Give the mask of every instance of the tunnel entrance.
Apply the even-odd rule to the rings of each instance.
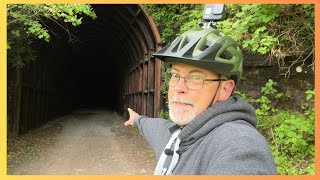
[[[127,107],[130,107],[139,113],[153,117],[158,116],[160,111],[160,61],[151,55],[160,48],[160,36],[151,16],[147,15],[142,5],[92,4],[93,9],[97,16],[96,21],[85,17],[81,26],[71,29],[76,38],[76,43],[66,43],[69,37],[52,37],[50,44],[41,43],[35,47],[38,53],[38,59],[23,68],[21,75],[21,89],[20,110],[18,132],[24,132],[41,125],[51,118],[66,115],[79,108],[105,108],[115,110],[123,116]],[[8,73],[8,81],[17,77],[9,77],[11,73]]]
[[[130,66],[129,56],[121,56],[124,52],[124,47],[126,42],[125,38],[130,38],[130,23],[134,14],[130,14],[128,10],[132,10],[132,13],[136,13],[137,10],[135,6],[121,5],[92,5],[97,16],[97,20],[86,20],[82,26],[78,30],[78,35],[82,43],[81,47],[77,47],[77,51],[72,59],[72,75],[73,87],[72,91],[73,97],[73,108],[77,108],[85,106],[89,107],[106,106],[113,109],[117,109],[120,104],[118,101],[121,94],[121,85],[124,81]],[[131,54],[132,52],[126,53]]]
[[[154,59],[151,59],[151,55],[156,49],[159,43],[156,38],[159,37],[156,27],[152,25],[145,12],[143,6],[135,5],[100,5],[91,5],[98,17],[95,21],[87,20],[78,30],[78,35],[83,44],[78,48],[74,58],[72,58],[73,76],[72,75],[73,87],[72,91],[73,97],[73,108],[85,106],[95,107],[104,106],[121,111],[127,106],[134,107],[137,111],[154,116],[157,115],[154,108],[149,110],[144,109],[148,102],[145,102],[145,107],[141,107],[143,100],[142,93],[149,96],[154,96],[155,84],[160,80],[155,81],[155,76],[160,77],[154,73],[161,67],[155,67]],[[150,82],[139,83],[144,78]],[[145,73],[143,78],[142,69],[144,69]],[[149,105],[154,106],[154,101]]]

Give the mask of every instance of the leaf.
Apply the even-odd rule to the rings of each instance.
[[[21,36],[20,35],[20,30],[15,30],[10,32],[12,33],[11,34],[17,37]]]
[[[278,135],[281,140],[284,136],[284,133],[280,132]]]
[[[285,143],[287,146],[290,142],[291,144],[291,140],[289,139],[285,141]]]
[[[296,138],[292,138],[292,141],[294,144],[297,143],[297,139]]]
[[[308,100],[310,100],[311,99],[313,95],[312,94],[308,94],[306,98]]]
[[[287,133],[288,137],[295,137],[296,135],[296,133],[291,131]]]
[[[74,14],[72,10],[73,9],[68,9],[68,13],[69,15],[73,15]]]
[[[245,15],[245,13],[243,12],[239,12],[235,14],[237,17],[241,17]]]
[[[290,114],[290,119],[295,119],[296,116],[293,114],[291,116]]]

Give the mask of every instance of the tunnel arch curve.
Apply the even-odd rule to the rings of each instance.
[[[160,35],[152,17],[148,15],[143,5],[133,4],[92,4],[93,9],[97,15],[97,19],[93,20],[84,17],[81,25],[72,29],[79,42],[75,44],[66,43],[67,36],[51,37],[51,44],[37,43],[35,48],[38,52],[37,59],[24,67],[21,73],[21,93],[19,107],[18,131],[23,133],[31,129],[39,127],[51,119],[57,117],[67,115],[80,108],[100,107],[115,110],[125,116],[128,106],[140,114],[152,117],[158,117],[161,106],[160,84],[161,78],[161,62],[151,55],[161,48]],[[9,68],[8,81],[16,78]],[[59,32],[59,27],[53,27],[54,32]]]

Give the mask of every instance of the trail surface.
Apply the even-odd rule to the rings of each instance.
[[[47,145],[32,158],[25,157],[23,161],[18,164],[13,164],[8,170],[8,174],[28,174],[75,175],[79,174],[86,175],[125,175],[152,174],[156,165],[156,161],[152,151],[147,143],[135,128],[131,127],[125,127],[123,124],[125,120],[116,113],[112,111],[98,110],[81,110],[70,115],[59,118],[35,131],[42,131],[50,129],[47,133],[55,131],[51,129],[60,128],[59,132],[56,133],[52,144]]]

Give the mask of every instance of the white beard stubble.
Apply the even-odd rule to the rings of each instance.
[[[169,116],[173,122],[174,122],[179,125],[185,125],[191,122],[197,115],[198,108],[197,107],[193,107],[192,109],[177,108],[172,106],[171,103],[176,102],[182,103],[186,103],[194,105],[193,101],[189,99],[183,98],[177,96],[173,96],[170,102],[169,103]]]

